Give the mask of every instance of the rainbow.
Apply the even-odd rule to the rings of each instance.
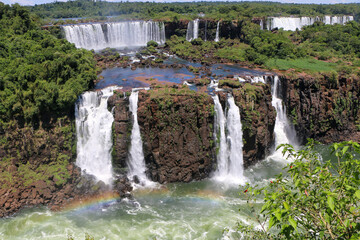
[[[85,211],[99,208],[108,206],[120,200],[121,199],[118,193],[112,192],[106,192],[98,195],[83,197],[69,202],[62,207],[61,211]]]

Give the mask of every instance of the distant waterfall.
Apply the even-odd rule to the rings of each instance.
[[[195,20],[189,22],[187,28],[186,40],[189,41],[193,40],[194,39],[198,38],[199,23],[199,19],[195,19]]]
[[[263,30],[264,30],[264,23],[262,19],[260,21],[260,29]]]
[[[108,47],[113,48],[133,47],[146,46],[147,42],[151,40],[155,41],[161,44],[165,44],[165,28],[164,23],[161,23],[149,21],[129,21],[127,22],[123,22],[86,24],[73,25],[63,26],[66,38],[69,42],[74,43],[77,48],[81,48],[98,50],[103,49]]]
[[[217,95],[213,96],[215,107],[215,127],[214,134],[217,144],[218,153],[217,154],[217,169],[215,173],[215,179],[223,182],[240,184],[245,182],[245,178],[243,174],[243,156],[242,149],[243,145],[242,134],[242,128],[239,109],[236,105],[232,96],[229,96],[227,102],[228,105],[227,116],[225,115]]]
[[[219,40],[219,31],[220,21],[218,21],[217,26],[216,32],[216,36],[214,40],[216,42],[220,41]]]
[[[279,144],[288,144],[297,145],[295,128],[294,130],[293,126],[289,123],[286,113],[286,110],[283,105],[283,101],[279,95],[280,88],[280,84],[279,77],[275,75],[273,80],[272,87],[272,105],[276,110],[277,113],[276,118],[274,131],[275,133],[275,144],[276,148]]]
[[[94,175],[97,179],[102,181],[107,184],[111,184],[112,174],[111,149],[112,149],[112,126],[114,119],[113,114],[107,110],[107,101],[109,97],[113,95],[114,87],[109,87],[100,91],[92,92],[86,92],[81,95],[75,107],[76,126],[77,136],[77,157],[76,164],[87,173]]]
[[[140,128],[138,122],[137,112],[138,106],[138,90],[133,90],[129,98],[130,105],[129,108],[132,113],[133,117],[133,125],[131,133],[131,144],[129,154],[129,159],[128,163],[129,171],[129,175],[128,173],[130,179],[137,175],[140,182],[144,184],[150,182],[147,177],[145,173],[146,169],[145,163],[141,136],[140,132]]]
[[[305,26],[314,24],[316,21],[320,21],[325,23],[326,24],[340,24],[344,25],[346,22],[353,21],[355,17],[351,16],[325,16],[323,17],[269,17],[267,21],[267,30],[271,30],[275,28],[282,28],[285,30],[295,31],[296,29],[300,29]]]

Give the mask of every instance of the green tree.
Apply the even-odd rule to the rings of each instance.
[[[360,144],[352,141],[332,144],[331,151],[338,161],[334,163],[330,161],[323,162],[314,148],[315,141],[310,140],[303,150],[295,151],[291,145],[282,145],[284,148],[283,153],[295,160],[286,167],[287,173],[281,174],[267,186],[262,188],[248,185],[243,189],[244,193],[248,198],[251,210],[255,219],[261,225],[261,230],[253,230],[246,226],[239,224],[239,230],[247,233],[249,239],[258,239],[256,235],[272,239],[360,239],[360,162],[359,158],[360,150]],[[258,213],[254,203],[259,196],[264,196],[264,204]]]

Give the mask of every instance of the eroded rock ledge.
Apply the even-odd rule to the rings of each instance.
[[[294,125],[301,143],[305,142],[307,138],[312,138],[326,144],[329,143],[349,140],[360,142],[360,80],[358,76],[350,76],[344,77],[330,74],[315,77],[307,75],[289,77],[284,75],[280,78],[283,86],[283,91],[282,93],[287,110],[288,115]]]

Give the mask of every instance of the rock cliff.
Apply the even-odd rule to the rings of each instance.
[[[20,126],[14,121],[0,126],[0,217],[6,216],[16,212],[25,206],[48,205],[54,210],[59,209],[72,202],[106,193],[110,193],[115,195],[124,197],[131,188],[126,178],[116,179],[114,191],[110,191],[110,187],[101,182],[97,182],[93,176],[82,174],[80,169],[74,164],[76,157],[76,137],[74,120],[72,120],[68,117],[62,117],[46,124],[42,123],[37,129],[32,126]]]
[[[313,138],[324,143],[328,143],[349,140],[360,141],[360,90],[360,81],[359,77],[354,75],[345,77],[339,76],[335,73],[316,76],[303,75],[290,77],[285,75],[280,78],[283,85],[283,95],[288,114],[293,123],[302,143],[308,138]]]
[[[152,180],[162,183],[180,181],[185,182],[202,179],[208,177],[212,169],[214,163],[213,140],[213,102],[210,96],[206,94],[192,91],[185,87],[181,89],[167,88],[156,89],[146,92],[141,92],[139,99],[138,118],[144,145],[144,154],[148,169],[148,174]]]

